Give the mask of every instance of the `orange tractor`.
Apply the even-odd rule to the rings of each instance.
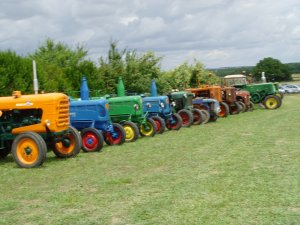
[[[18,166],[26,168],[35,167],[42,165],[46,158],[47,146],[52,149],[56,156],[64,158],[75,156],[80,152],[81,146],[81,139],[80,135],[76,129],[70,126],[69,111],[69,99],[65,94],[59,93],[55,93],[28,95],[21,95],[21,91],[15,91],[11,97],[0,97],[0,158],[5,158],[10,152]]]
[[[219,116],[222,117],[227,117],[229,114],[230,113],[228,104],[227,103],[223,101],[222,94],[222,88],[219,86],[214,86],[202,85],[201,87],[193,88],[186,89],[186,90],[191,92],[194,93],[195,97],[207,98],[211,98],[216,100],[218,101],[220,105],[220,109]]]

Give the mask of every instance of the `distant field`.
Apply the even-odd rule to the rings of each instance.
[[[133,143],[128,143],[122,146],[105,147],[101,153],[80,154],[75,158],[60,161],[51,152],[42,167],[38,169],[18,169],[10,156],[0,163],[0,224],[116,224],[191,225],[198,224],[229,225],[268,225],[272,224],[293,225],[300,224],[300,95],[289,95],[284,98],[283,106],[275,111],[261,109],[258,105],[254,111],[220,119],[216,122],[175,131],[169,131],[151,138],[142,138]]]

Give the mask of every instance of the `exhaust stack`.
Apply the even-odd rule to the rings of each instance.
[[[37,95],[38,93],[38,84],[37,75],[36,68],[36,64],[35,60],[32,61],[33,65],[33,80],[34,94]]]

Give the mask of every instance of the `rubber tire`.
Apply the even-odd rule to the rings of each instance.
[[[216,122],[218,118],[218,116],[214,114],[215,115],[211,115],[209,121],[212,122]]]
[[[137,140],[139,136],[139,130],[136,124],[130,121],[127,121],[122,124],[122,125],[124,129],[125,133],[125,141],[128,142],[133,142]],[[133,134],[133,136],[131,137],[128,136],[128,131],[130,130]]]
[[[107,145],[123,145],[121,144],[125,143],[126,135],[125,131],[122,125],[121,125],[117,123],[113,123],[113,129],[118,133],[119,137],[117,140],[112,137],[111,133],[107,132],[104,133],[104,140]]]
[[[191,110],[193,114],[193,125],[198,125],[202,124],[202,123],[204,120],[203,116],[204,116],[200,110],[195,108]]]
[[[263,104],[266,109],[271,109],[271,110],[279,108],[281,106],[281,102],[282,102],[280,98],[278,96],[274,95],[269,95],[265,97],[263,101]],[[271,105],[271,107],[267,104],[268,100],[271,100],[269,99],[273,99],[278,103],[274,106],[276,107],[272,107]]]
[[[203,115],[204,121],[203,119],[202,124],[207,124],[209,122],[210,118],[210,114],[207,110],[201,109],[203,110],[200,110]]]
[[[236,102],[235,102],[230,106],[229,107],[230,112],[229,110],[229,112],[231,115],[235,115],[240,113],[241,109],[239,104]]]
[[[87,153],[90,152],[96,152],[100,151],[103,147],[104,143],[104,139],[102,134],[101,131],[98,130],[94,128],[90,127],[91,128],[86,128],[84,129],[80,132],[82,141],[82,150]],[[92,141],[96,143],[92,143],[90,147],[87,142],[85,142],[86,137],[88,140],[93,139],[95,139]]]
[[[190,127],[193,123],[193,115],[191,111],[184,109],[182,109],[178,111],[178,113],[182,119],[182,127]]]
[[[73,145],[71,150],[68,150],[69,147],[66,147],[66,150],[62,149],[61,148],[61,147],[64,148],[63,144],[61,142],[55,143],[53,143],[53,151],[56,156],[60,158],[67,158],[74,157],[78,155],[81,149],[82,143],[81,139],[81,135],[79,133],[74,127],[70,126],[69,129],[71,133],[64,138],[70,139]]]
[[[11,152],[14,160],[19,167],[24,168],[29,168],[38,167],[42,165],[46,159],[47,150],[47,146],[43,138],[38,134],[34,132],[28,131],[29,132],[24,132],[19,134],[14,140],[12,144]],[[25,139],[30,139],[34,142],[38,154],[36,160],[31,163],[26,163],[22,162],[23,160],[19,157],[18,150],[18,145]]]
[[[168,122],[168,119],[166,125],[166,126],[168,130],[179,130],[182,126],[182,119],[179,114],[176,113],[172,114],[173,121],[174,120],[177,122],[174,124],[172,124]]]
[[[245,111],[249,112],[252,112],[254,109],[254,104],[251,100],[250,103],[250,104],[251,105],[247,106],[247,110]]]
[[[157,134],[161,134],[164,133],[164,132],[166,128],[166,124],[164,120],[165,119],[163,119],[159,116],[154,116],[150,118],[156,123],[157,130],[156,131]]]
[[[241,101],[237,101],[237,102],[240,106],[241,110],[240,112],[242,113],[246,112],[247,107],[246,107],[245,103]]]
[[[220,106],[221,112],[219,114],[220,117],[227,117],[229,114],[229,108],[228,104],[224,102],[220,102]]]
[[[146,120],[148,126],[151,127],[150,130],[152,132],[148,133],[149,132],[145,133],[144,134],[145,126],[144,124],[141,124],[139,127],[139,129],[141,136],[148,137],[154,137],[156,133],[157,128],[156,125],[156,124],[153,119],[149,118],[147,118],[147,122]]]

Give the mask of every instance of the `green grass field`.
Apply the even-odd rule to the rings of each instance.
[[[142,138],[133,143],[127,143],[122,146],[105,147],[101,153],[80,154],[75,158],[64,160],[57,159],[51,152],[42,167],[37,169],[18,169],[11,156],[0,162],[0,224],[123,224],[188,225],[205,224],[226,225],[281,224],[285,225],[300,224],[300,95],[290,95],[285,97],[282,107],[273,111],[257,107],[255,111],[220,119],[216,122],[175,131],[167,131],[162,135],[158,135],[153,138]]]

